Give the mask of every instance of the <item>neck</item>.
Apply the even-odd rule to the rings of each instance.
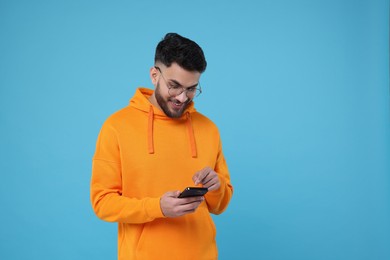
[[[161,110],[162,110],[156,99],[155,94],[155,92],[153,92],[153,94],[149,97],[148,101],[149,99],[150,103]]]

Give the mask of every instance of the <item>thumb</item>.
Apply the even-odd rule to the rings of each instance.
[[[174,191],[173,194],[174,192],[174,197],[177,198],[178,198],[181,193],[180,191]]]
[[[164,196],[169,197],[176,198],[180,195],[180,191],[168,191],[170,192],[166,192],[164,195]]]

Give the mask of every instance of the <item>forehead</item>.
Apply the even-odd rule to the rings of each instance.
[[[164,65],[164,69],[163,73],[167,80],[171,80],[176,81],[182,85],[184,86],[197,84],[199,81],[201,75],[202,74],[196,71],[189,71],[184,69],[174,62],[170,67],[165,67]]]

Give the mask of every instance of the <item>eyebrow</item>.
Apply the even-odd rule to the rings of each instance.
[[[185,87],[183,85],[178,82],[179,81],[172,79],[167,80],[170,81],[177,85],[181,87]],[[197,87],[199,85],[199,81],[198,83],[188,87],[185,88],[187,89]]]

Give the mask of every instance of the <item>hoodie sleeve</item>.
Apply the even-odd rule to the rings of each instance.
[[[214,170],[218,175],[220,182],[220,188],[217,190],[209,192],[205,195],[209,211],[214,214],[221,214],[227,207],[233,194],[233,186],[231,185],[229,171],[223,154],[222,149],[221,141],[219,141],[219,145],[218,156],[216,164]]]
[[[149,222],[157,218],[164,217],[161,211],[160,204],[160,198],[146,198],[138,199],[122,196],[122,185],[120,151],[117,134],[114,128],[106,122],[103,126],[99,134],[92,166],[92,176],[90,190],[91,201],[94,212],[101,219],[110,222],[135,223],[144,223]]]

